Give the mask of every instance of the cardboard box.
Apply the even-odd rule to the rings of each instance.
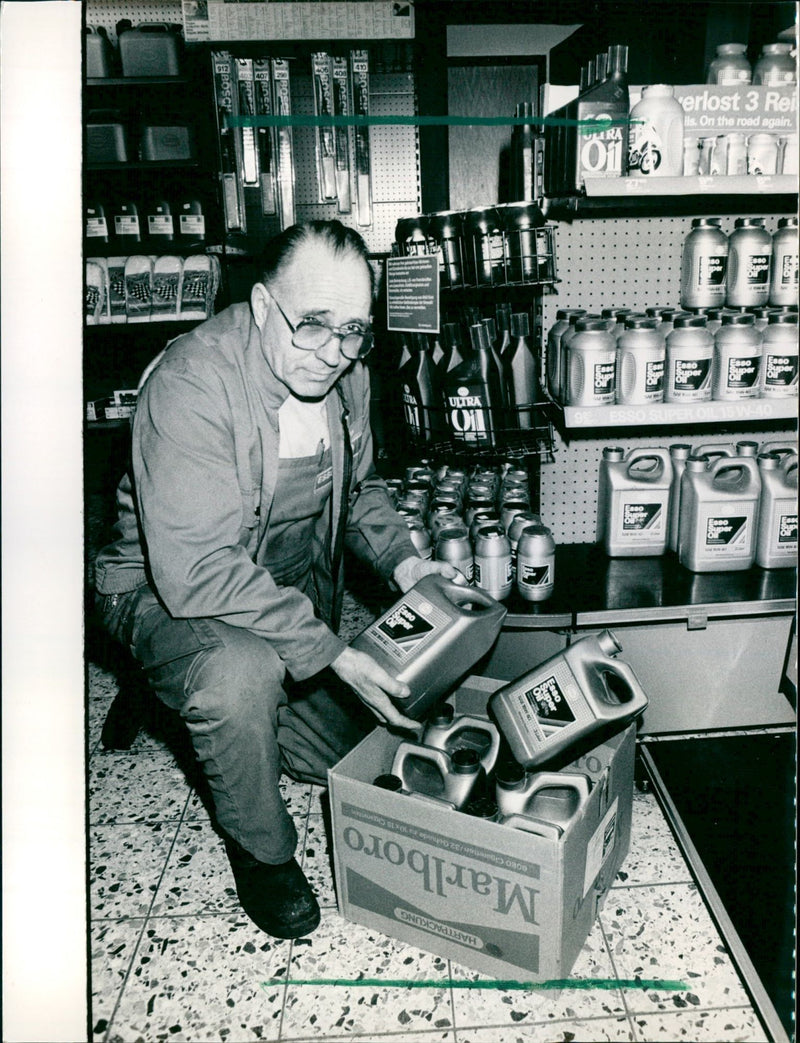
[[[499,978],[536,982],[567,977],[593,925],[599,907],[629,848],[636,725],[631,725],[569,766],[590,776],[593,786],[588,800],[557,841],[543,838],[372,786],[374,777],[389,770],[400,738],[378,727],[329,772],[336,882],[340,911],[345,917],[442,957]],[[489,694],[507,682],[470,676],[451,698],[457,713],[484,713]]]

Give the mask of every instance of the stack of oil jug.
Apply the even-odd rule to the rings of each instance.
[[[427,802],[544,837],[558,839],[588,801],[592,785],[590,776],[576,769],[575,757],[612,733],[621,730],[646,709],[647,698],[631,668],[615,658],[622,649],[610,630],[582,638],[514,681],[498,689],[488,700],[488,717],[456,713],[451,702],[441,702],[428,714],[419,741],[402,741],[395,750],[390,770],[375,777],[375,785]]]
[[[745,570],[754,564],[766,569],[791,567],[797,565],[797,443],[771,441],[761,446],[756,442],[742,440],[735,444],[675,444],[667,448],[638,448],[626,453],[620,446],[603,449],[598,488],[598,539],[610,557],[659,556],[669,549],[677,553],[680,563],[694,573]]]

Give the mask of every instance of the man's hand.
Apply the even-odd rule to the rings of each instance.
[[[395,679],[378,663],[367,654],[359,650],[347,646],[330,666],[335,672],[373,712],[380,722],[399,728],[414,731],[418,734],[421,727],[420,723],[404,716],[394,705],[389,697],[407,697],[410,693],[410,686]]]
[[[403,594],[426,575],[437,573],[456,584],[465,586],[469,584],[463,574],[450,563],[423,559],[417,556],[413,556],[404,560],[394,568],[393,578]]]

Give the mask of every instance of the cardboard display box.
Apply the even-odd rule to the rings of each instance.
[[[329,772],[336,881],[340,912],[348,919],[495,977],[536,982],[567,978],[596,918],[597,911],[627,852],[630,838],[636,728],[633,723],[565,769],[585,772],[593,782],[589,799],[556,841],[483,820],[373,786],[373,779],[390,769],[400,738],[378,727]],[[484,714],[489,695],[507,682],[470,676],[450,699],[457,713]]]

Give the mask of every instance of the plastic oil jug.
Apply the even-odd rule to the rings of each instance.
[[[422,734],[422,744],[441,749],[452,755],[456,749],[467,748],[475,749],[487,774],[494,769],[500,746],[500,736],[496,727],[490,720],[467,714],[456,715],[453,705],[445,702],[433,710],[428,719]]]
[[[460,809],[470,798],[485,790],[486,774],[476,750],[467,748],[457,749],[451,755],[440,749],[412,742],[404,741],[399,744],[392,763],[391,774],[401,778],[402,789],[408,793],[447,802]]]
[[[692,453],[692,447],[687,443],[676,443],[669,447],[673,468],[673,475],[670,492],[670,503],[668,543],[670,551],[677,552],[678,546],[678,537],[680,513],[680,484],[686,461]]]
[[[709,463],[706,458],[693,456],[687,460],[681,487],[681,512],[678,555],[680,563],[693,572],[735,571],[749,569],[754,562],[761,486],[758,464],[752,457],[721,457]]]
[[[459,586],[436,575],[428,575],[407,591],[394,605],[353,640],[351,646],[367,653],[394,677],[410,686],[410,697],[394,700],[404,714],[415,719],[422,717],[433,704],[455,686],[457,682],[493,645],[508,610],[483,591],[473,587]]]
[[[797,531],[798,507],[798,455],[789,455],[782,457],[777,453],[768,453],[758,456],[762,485],[755,560],[757,565],[766,569],[793,567],[797,565],[798,552]]]
[[[521,677],[500,689],[489,698],[489,709],[516,760],[528,770],[558,756],[593,733],[609,726],[621,727],[646,709],[647,698],[630,665],[614,659],[622,649],[612,632],[605,630],[598,634],[580,639]]]
[[[526,772],[522,766],[509,764],[496,774],[496,800],[501,819],[514,814],[529,816],[558,824],[563,829],[581,809],[590,795],[590,779],[585,774],[562,772]]]
[[[602,542],[607,554],[612,557],[629,556],[657,556],[665,553],[668,536],[670,493],[673,471],[669,449],[642,448],[631,450],[626,456],[620,447],[606,447],[603,452],[600,468],[598,495],[598,540]]]

